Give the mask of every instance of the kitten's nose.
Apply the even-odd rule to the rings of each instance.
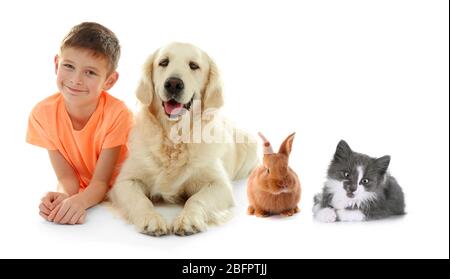
[[[348,185],[347,190],[346,188],[347,193],[347,197],[352,198],[355,196],[354,193],[357,189],[357,185]]]

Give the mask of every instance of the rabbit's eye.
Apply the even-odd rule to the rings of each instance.
[[[350,176],[349,172],[345,172],[347,171],[343,172],[344,177],[349,177]]]
[[[269,174],[270,172],[269,168],[266,168],[266,174]]]

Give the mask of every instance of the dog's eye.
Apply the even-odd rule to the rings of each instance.
[[[190,69],[195,70],[199,69],[199,68],[198,64],[194,63],[195,62],[190,62],[189,65]]]
[[[367,179],[362,179],[361,182],[364,186],[365,185],[369,183],[369,180]]]
[[[159,62],[159,66],[165,67],[168,66],[169,62],[169,59],[164,59]]]

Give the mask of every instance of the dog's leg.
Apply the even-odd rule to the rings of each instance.
[[[174,233],[178,235],[188,235],[204,231],[207,229],[207,225],[211,223],[221,223],[228,219],[231,213],[231,209],[234,205],[234,201],[231,184],[223,168],[221,172],[216,169],[211,169],[204,172],[204,176],[206,172],[210,177],[203,177],[202,180],[208,180],[208,183],[203,182],[203,186],[186,201],[184,208],[178,217],[174,220],[173,227]]]
[[[170,231],[164,219],[155,210],[152,202],[148,199],[143,190],[141,183],[138,180],[123,180],[116,183],[110,193],[110,196],[112,203],[122,210],[124,210],[127,217],[130,222],[135,225],[137,230],[142,233],[154,236],[160,236],[168,234]]]

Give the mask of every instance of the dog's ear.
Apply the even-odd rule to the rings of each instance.
[[[204,93],[202,97],[203,108],[219,108],[223,106],[224,100],[223,101],[222,84],[218,69],[214,61],[209,57],[207,57],[209,64],[209,72]]]
[[[136,91],[136,95],[138,99],[141,103],[146,105],[150,105],[152,101],[154,92],[154,87],[152,78],[153,72],[153,64],[156,52],[155,54],[150,55],[143,66],[142,70],[141,79],[139,83],[138,87]]]

